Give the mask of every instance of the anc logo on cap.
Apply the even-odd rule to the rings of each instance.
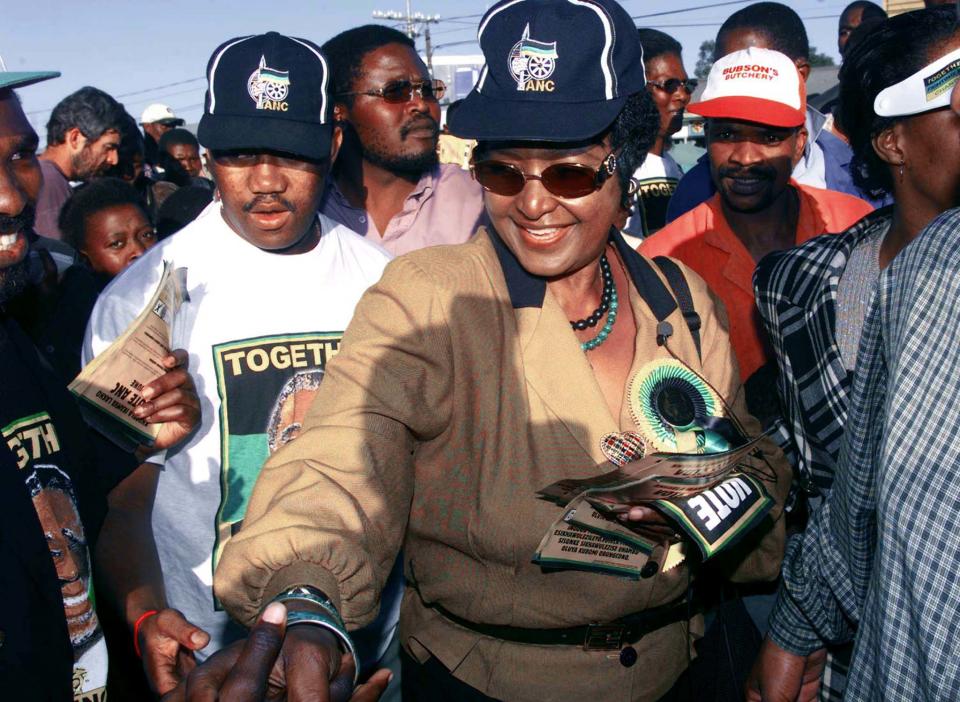
[[[261,56],[259,67],[250,75],[247,86],[249,95],[256,103],[256,110],[267,110],[288,111],[288,105],[285,100],[289,94],[290,85],[289,72],[271,68],[266,65],[265,57]]]
[[[549,79],[554,72],[557,58],[556,42],[543,42],[530,39],[530,29],[527,23],[520,41],[515,44],[511,50],[508,62],[510,72],[518,84],[517,91],[526,91],[552,92],[555,88],[555,82]]]

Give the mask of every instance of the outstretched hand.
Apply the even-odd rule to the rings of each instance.
[[[163,702],[204,702],[216,700],[243,702],[286,699],[294,702],[376,702],[393,677],[389,670],[379,670],[364,684],[353,689],[353,656],[341,654],[336,638],[328,630],[309,625],[300,625],[286,632],[286,609],[282,604],[274,603],[267,607],[247,638],[223,649],[195,668],[179,686],[163,698]]]
[[[210,638],[208,634],[198,627],[186,620],[179,611],[167,608],[144,620],[138,632],[138,643],[142,656],[144,670],[149,684],[156,694],[163,695],[177,686],[197,665],[193,652],[201,649],[209,643]]]

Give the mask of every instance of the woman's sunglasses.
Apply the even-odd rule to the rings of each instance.
[[[696,79],[687,79],[683,80],[676,78],[671,78],[663,81],[647,81],[647,84],[658,88],[666,93],[671,95],[678,91],[682,87],[687,94],[692,94],[700,82]]]
[[[474,178],[484,189],[497,195],[512,196],[519,194],[523,189],[527,180],[539,180],[551,194],[564,198],[579,198],[599,190],[607,179],[616,171],[617,163],[615,154],[611,152],[596,169],[584,165],[572,163],[560,163],[549,166],[538,175],[527,174],[513,164],[496,160],[485,160],[473,163],[470,168]]]

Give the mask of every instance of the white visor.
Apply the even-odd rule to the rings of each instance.
[[[960,77],[960,48],[931,63],[902,81],[886,88],[877,95],[874,104],[874,110],[878,116],[893,117],[917,114],[950,105],[951,92]]]

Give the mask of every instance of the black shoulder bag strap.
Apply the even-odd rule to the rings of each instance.
[[[673,292],[694,341],[698,355],[702,362],[701,342],[700,337],[701,319],[694,307],[691,291],[683,273],[674,261],[664,256],[658,256],[653,259],[666,278]]]

